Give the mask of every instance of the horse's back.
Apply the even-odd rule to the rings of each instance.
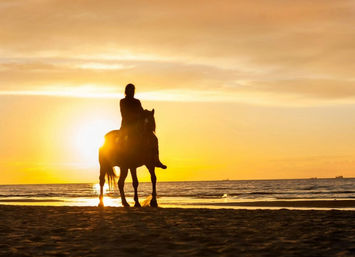
[[[149,151],[146,145],[148,141],[141,138],[138,143],[122,137],[122,133],[118,130],[112,130],[105,134],[105,142],[100,149],[99,153],[99,157],[100,163],[107,161],[113,166],[117,166],[134,167],[139,167],[146,164],[150,156]]]
[[[104,139],[109,138],[115,136],[119,136],[120,132],[120,130],[113,130],[109,131],[108,133],[106,133],[104,137],[106,138]]]

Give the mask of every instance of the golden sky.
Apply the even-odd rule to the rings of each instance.
[[[96,182],[98,177],[97,148],[105,132],[120,127],[119,101],[126,83],[134,83],[144,108],[156,108],[157,132],[160,141],[161,158],[170,167],[165,171],[158,171],[158,180],[258,179],[349,176],[355,176],[355,3],[351,1],[315,0],[201,1],[103,1],[1,0],[0,8],[0,183]],[[142,180],[149,180],[147,170],[141,169],[139,174]]]

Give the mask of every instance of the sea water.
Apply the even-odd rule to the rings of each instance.
[[[158,182],[157,186],[158,202],[161,207],[193,207],[218,208],[224,207],[239,208],[232,204],[240,202],[261,201],[285,201],[306,200],[311,202],[317,200],[344,200],[355,199],[355,178],[339,178],[337,179],[304,179],[282,180],[234,180],[210,181]],[[98,202],[99,184],[84,183],[82,184],[43,184],[21,185],[0,185],[0,204],[25,205],[48,205],[71,206],[97,206]],[[122,206],[117,188],[110,190],[105,186],[104,202],[106,206]],[[145,182],[139,184],[139,192],[140,200],[142,201],[151,195],[151,183]],[[128,202],[133,203],[133,188],[130,182],[126,182],[125,189],[126,195]]]

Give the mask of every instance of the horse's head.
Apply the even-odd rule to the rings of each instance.
[[[144,130],[149,131],[155,132],[156,126],[154,115],[155,112],[154,109],[152,111],[146,110],[144,110],[143,115],[143,124]]]

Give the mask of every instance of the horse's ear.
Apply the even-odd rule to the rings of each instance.
[[[152,113],[154,116],[155,111],[156,110],[152,109]]]

